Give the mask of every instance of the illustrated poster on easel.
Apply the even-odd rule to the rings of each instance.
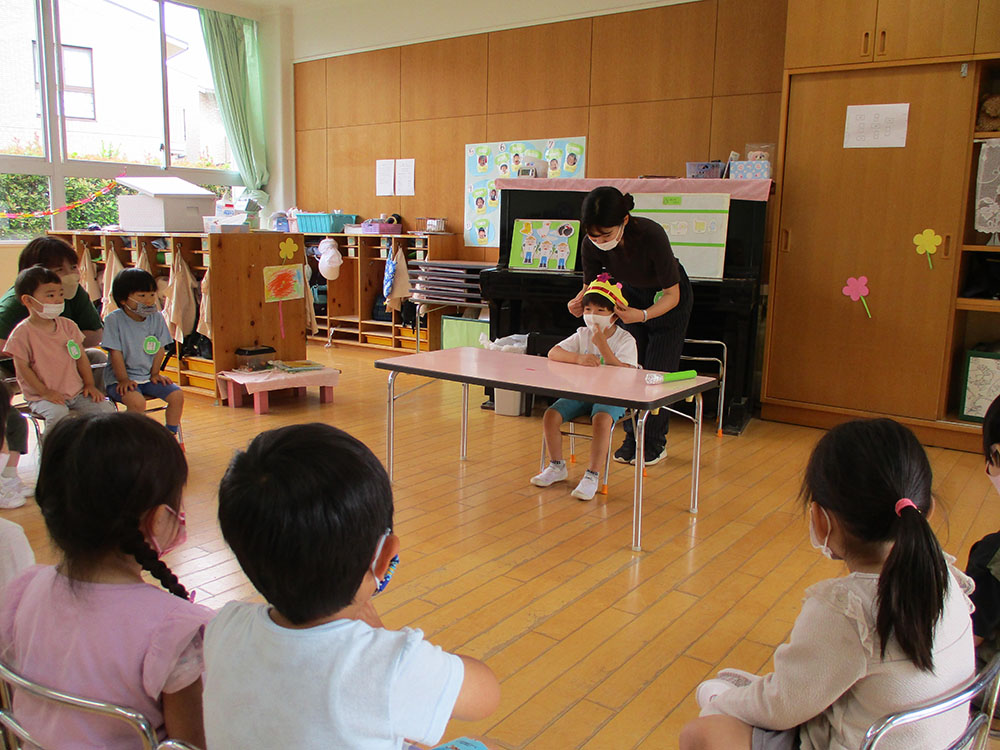
[[[464,237],[465,245],[499,247],[500,195],[494,181],[499,178],[516,177],[519,168],[530,161],[538,162],[545,161],[548,169],[547,178],[582,178],[585,174],[586,139],[582,137],[566,137],[562,138],[470,144],[465,146],[465,192]]]
[[[674,254],[684,267],[689,277],[716,279],[723,278],[730,198],[729,194],[721,193],[676,194],[636,193],[633,214],[651,219],[661,225],[667,233]]]
[[[571,272],[575,268],[579,237],[580,221],[554,220],[530,220],[516,219],[514,225],[509,268],[521,270],[533,270],[563,272]]]

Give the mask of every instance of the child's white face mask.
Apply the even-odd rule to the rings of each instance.
[[[586,326],[590,329],[598,326],[602,332],[608,329],[614,324],[614,314],[603,315],[584,313],[583,318]]]
[[[829,548],[828,543],[832,527],[829,516],[823,507],[817,505],[817,507],[827,520],[827,532],[825,538],[820,542],[812,520],[812,515],[810,512],[809,527],[810,540],[813,547],[818,550],[821,554],[829,559],[835,559],[831,549]]]

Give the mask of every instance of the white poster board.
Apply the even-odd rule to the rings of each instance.
[[[904,103],[875,105],[848,105],[846,114],[844,140],[843,148],[905,148],[907,132],[909,103]]]
[[[661,225],[667,233],[674,254],[682,264],[690,278],[719,279],[723,278],[730,195],[725,193],[719,194],[710,193],[688,194],[638,193],[633,195],[635,202],[633,214],[651,219]]]

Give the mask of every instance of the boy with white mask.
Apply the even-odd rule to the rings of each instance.
[[[973,544],[970,550],[966,574],[975,581],[975,590],[971,597],[975,605],[975,611],[972,616],[977,667],[981,669],[1000,648],[1000,532],[993,532]],[[987,477],[996,489],[1000,493],[1000,395],[992,403],[985,414],[983,424],[983,447]]]
[[[612,283],[608,274],[601,274],[586,289],[582,298],[584,326],[549,351],[548,356],[552,360],[593,367],[601,365],[638,368],[637,345],[632,335],[616,324],[615,307],[628,307],[620,284]],[[543,432],[547,450],[551,458],[549,465],[529,481],[536,486],[547,487],[568,477],[568,471],[563,456],[561,426],[565,422],[589,413],[592,419],[593,435],[588,469],[571,495],[581,500],[591,500],[597,492],[601,467],[605,464],[612,427],[626,413],[623,407],[589,403],[567,399],[559,399],[546,410],[543,419]]]
[[[17,325],[6,340],[4,351],[13,357],[18,384],[32,413],[45,420],[49,428],[72,411],[82,413],[106,413],[114,410],[95,385],[90,363],[83,350],[84,336],[75,322],[62,316],[64,308],[64,289],[62,281],[56,273],[39,265],[20,272],[15,283],[15,290],[21,302],[29,312],[29,317]]]

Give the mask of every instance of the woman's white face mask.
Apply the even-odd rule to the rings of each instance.
[[[598,242],[592,239],[590,240],[599,250],[608,251],[613,250],[620,242],[623,235],[624,228],[624,224],[622,224],[617,233],[614,235],[615,239],[610,239],[604,242]]]

